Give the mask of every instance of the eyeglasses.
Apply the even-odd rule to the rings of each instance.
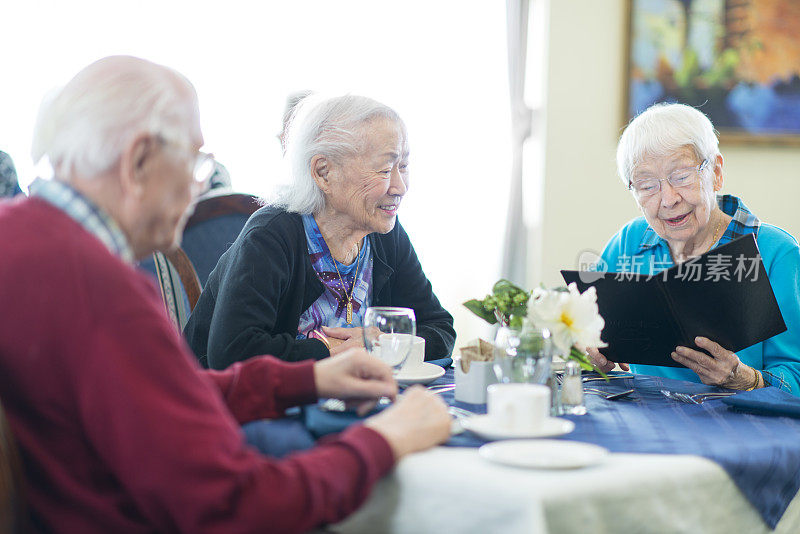
[[[192,171],[193,181],[201,188],[206,186],[216,170],[216,162],[213,154],[207,153],[200,151],[196,151],[191,147],[184,143],[172,140],[159,135],[158,138],[160,142],[171,145],[184,150],[191,151],[194,155],[194,161]]]
[[[206,186],[216,171],[216,162],[213,154],[203,152],[199,152],[196,157],[193,172],[194,181],[199,185]]]
[[[694,184],[706,167],[710,160],[705,159],[702,163],[696,166],[675,170],[667,178],[647,178],[631,182],[627,189],[634,191],[634,193],[639,200],[645,199],[653,196],[659,193],[662,188],[661,183],[666,180],[672,187],[677,189],[689,187]]]

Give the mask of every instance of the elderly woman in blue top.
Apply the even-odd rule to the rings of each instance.
[[[644,215],[626,224],[608,243],[602,255],[609,271],[650,274],[683,262],[745,234],[754,233],[762,258],[788,330],[763,342],[734,353],[712,340],[700,337],[695,338],[696,347],[676,347],[671,357],[689,369],[640,365],[630,366],[634,372],[702,382],[734,389],[748,390],[771,385],[800,395],[800,252],[797,241],[784,230],[760,221],[736,196],[719,194],[723,186],[723,160],[711,122],[703,113],[691,107],[679,104],[657,104],[637,116],[622,134],[617,151],[618,172],[624,183],[631,191]],[[614,365],[595,349],[589,349],[592,359],[601,369],[608,370]],[[711,355],[698,351],[698,347],[707,350]]]
[[[286,360],[328,357],[352,347],[363,347],[361,326],[367,307],[374,305],[407,307],[415,310],[418,335],[425,338],[425,359],[449,357],[455,338],[452,316],[443,309],[422,269],[405,231],[397,221],[397,212],[408,187],[408,146],[405,126],[395,111],[369,98],[354,96],[326,98],[310,95],[295,109],[286,144],[286,158],[291,166],[292,182],[273,205],[261,209],[252,216],[231,248],[223,255],[210,277],[184,332],[200,361],[213,368],[224,368],[233,362],[261,354],[271,354]]]

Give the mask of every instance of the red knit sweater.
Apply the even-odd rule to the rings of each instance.
[[[376,480],[391,468],[394,457],[382,436],[360,425],[310,451],[276,462],[245,446],[238,424],[255,419],[278,416],[289,406],[316,400],[312,363],[287,364],[269,357],[256,358],[222,372],[203,372],[168,319],[152,282],[116,257],[72,219],[41,199],[0,202],[0,396],[23,457],[28,501],[36,531],[81,532],[268,532],[301,531],[343,518],[361,504]]]

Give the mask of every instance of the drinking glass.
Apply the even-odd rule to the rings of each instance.
[[[366,350],[392,367],[395,377],[411,351],[416,333],[416,323],[414,311],[408,308],[396,307],[369,307],[366,312],[363,323],[363,329],[364,345]]]

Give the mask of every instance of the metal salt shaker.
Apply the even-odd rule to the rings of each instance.
[[[584,395],[582,378],[580,365],[573,360],[568,360],[565,365],[564,375],[561,390],[561,399],[562,413],[574,415],[582,415],[587,412],[584,400]]]

